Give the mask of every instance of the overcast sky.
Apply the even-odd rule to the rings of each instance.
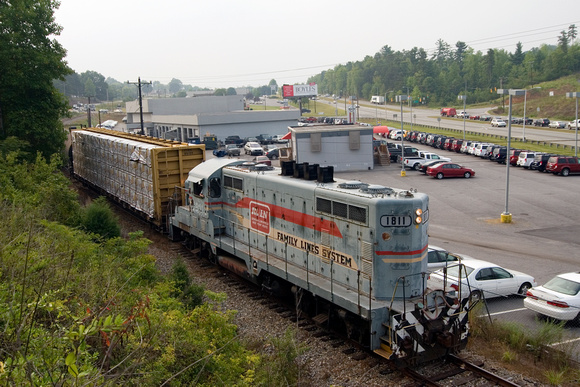
[[[485,52],[490,48],[504,49],[512,53],[520,40],[525,51],[544,44],[557,44],[557,36],[572,23],[580,29],[580,0],[522,0],[450,1],[416,0],[412,1],[364,0],[355,1],[333,0],[295,0],[282,2],[273,0],[165,0],[161,1],[113,0],[60,0],[61,4],[55,13],[56,22],[64,28],[57,38],[67,51],[66,61],[76,73],[92,70],[122,82],[142,80],[168,83],[173,77],[193,86],[216,88],[266,85],[273,77],[278,84],[305,83],[308,77],[347,62],[361,60],[378,52],[386,45],[397,51],[424,48],[431,55],[438,39],[442,39],[453,47],[457,41],[462,41],[477,51]]]

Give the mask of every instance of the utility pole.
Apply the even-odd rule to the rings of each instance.
[[[152,84],[152,82],[141,81],[140,77],[138,77],[138,82],[131,82],[127,81],[126,84],[131,84],[138,85],[139,95],[139,101],[140,115],[141,135],[145,135],[144,128],[143,116],[142,99],[142,84]]]
[[[505,111],[505,98],[503,94],[502,95],[502,111]],[[503,89],[503,77],[500,77],[500,89]]]
[[[91,96],[88,96],[88,104],[87,108],[88,116],[88,126],[89,128],[92,127],[91,120],[91,101],[90,103]]]

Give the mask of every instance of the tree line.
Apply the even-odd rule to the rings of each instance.
[[[345,95],[368,99],[373,95],[383,95],[390,101],[397,95],[402,94],[411,95],[414,103],[456,104],[458,95],[467,95],[469,103],[485,102],[497,98],[496,88],[525,88],[544,81],[553,80],[580,71],[580,44],[576,41],[577,27],[573,24],[559,33],[557,46],[545,45],[523,52],[522,43],[518,43],[514,52],[490,48],[485,53],[469,48],[465,42],[459,41],[453,47],[441,39],[437,41],[433,54],[429,55],[425,49],[416,47],[409,50],[397,51],[386,45],[373,56],[366,56],[362,61],[350,62],[322,72],[309,78],[308,82],[318,83],[319,92],[343,96]]]

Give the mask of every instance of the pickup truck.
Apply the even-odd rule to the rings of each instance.
[[[415,170],[419,170],[422,165],[427,162],[435,161],[440,160],[438,161],[447,162],[452,160],[446,157],[442,157],[434,153],[429,152],[419,151],[417,157],[406,157],[404,161],[406,167],[411,168]]]
[[[282,138],[287,134],[283,134],[285,135],[274,135],[272,138],[273,142],[276,143],[286,143],[289,141],[285,139]]]
[[[387,143],[388,151],[389,149],[390,158],[391,162],[397,162],[401,157],[401,145],[399,144],[394,145],[394,147],[392,143]],[[404,158],[411,157],[417,157],[419,152],[418,149],[407,145],[405,145]]]
[[[239,147],[242,147],[245,141],[238,136],[236,135],[232,135],[225,138],[225,145],[234,144]]]

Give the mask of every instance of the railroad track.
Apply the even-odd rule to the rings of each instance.
[[[423,373],[417,371],[409,368],[402,370],[406,375],[414,380],[418,384],[410,384],[407,386],[426,386],[435,387],[447,385],[462,386],[493,386],[518,387],[520,386],[483,368],[483,363],[475,364],[455,355],[448,355],[445,363],[441,364],[440,362],[434,363],[427,367]],[[432,373],[434,369],[438,369],[437,373]]]
[[[397,369],[388,361],[361,347],[357,344],[337,333],[319,326],[315,320],[295,310],[294,305],[289,304],[282,300],[263,291],[257,286],[205,260],[201,259],[180,243],[172,241],[171,250],[201,268],[221,278],[228,287],[233,288],[255,302],[265,306],[310,336],[341,352],[350,358],[358,361],[373,358],[369,367],[377,367],[381,368],[380,374],[385,376],[385,385],[391,382],[392,375],[398,373],[412,380],[411,382],[404,381],[400,385],[413,386],[438,386],[451,385],[474,386],[519,386],[483,368],[483,363],[475,364],[457,356],[450,355],[443,362],[435,362],[420,366],[421,372],[413,368]]]

